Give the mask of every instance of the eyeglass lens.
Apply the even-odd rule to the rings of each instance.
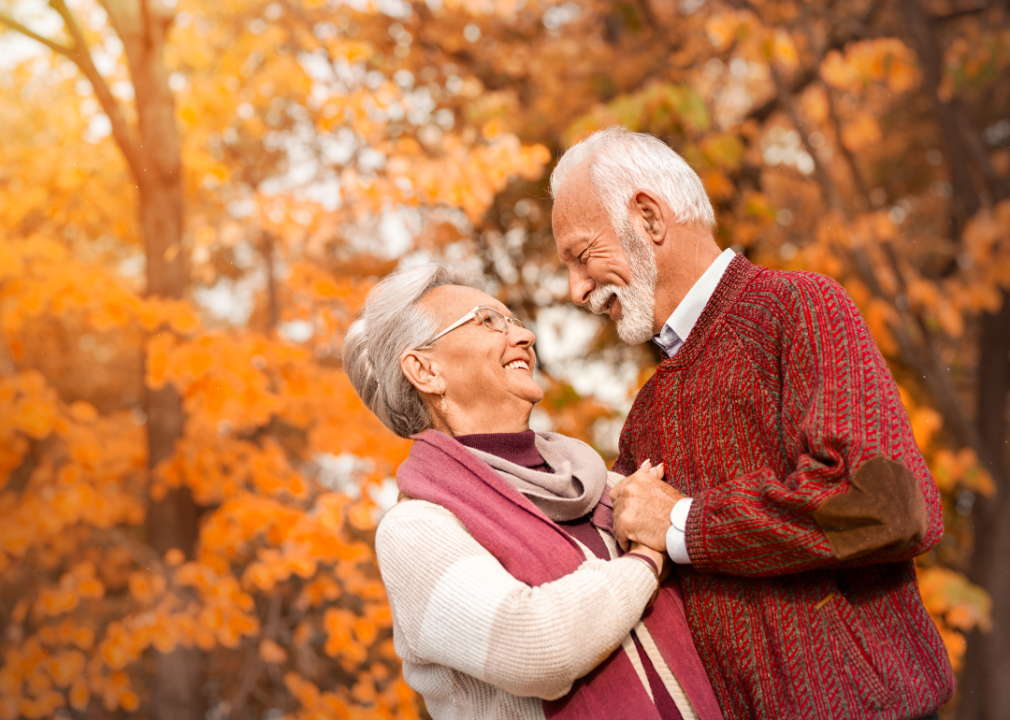
[[[477,311],[480,318],[487,327],[496,331],[504,333],[508,333],[508,326],[510,322],[520,327],[523,327],[522,323],[517,320],[511,318],[507,318],[502,314],[494,309],[481,307]]]

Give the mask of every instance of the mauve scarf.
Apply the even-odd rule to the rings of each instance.
[[[533,587],[558,579],[575,571],[586,559],[575,540],[554,523],[544,512],[457,441],[433,429],[415,435],[410,457],[399,467],[397,478],[401,493],[445,507],[461,521],[471,535],[517,579]],[[625,652],[619,647],[587,676],[576,681],[568,694],[558,700],[542,702],[546,717],[576,720],[614,720],[620,718],[659,720],[659,714]],[[694,645],[686,620],[680,588],[672,577],[664,583],[655,601],[642,618],[665,660],[691,702],[699,720],[722,720],[723,716]],[[593,524],[612,532],[612,508],[607,491],[593,510]]]

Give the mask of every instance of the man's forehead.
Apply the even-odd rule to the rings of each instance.
[[[567,208],[577,206],[580,200],[585,198],[587,193],[594,198],[590,177],[592,156],[583,160],[570,171],[559,189],[554,208]]]
[[[608,220],[599,203],[593,186],[589,181],[588,170],[583,167],[587,161],[583,161],[568,177],[559,192],[554,206],[553,219],[559,255],[563,260],[572,253],[574,246],[587,241],[606,229],[600,223],[606,224]],[[574,175],[578,169],[585,171],[579,176]]]

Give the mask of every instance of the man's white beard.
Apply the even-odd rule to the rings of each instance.
[[[630,283],[625,287],[608,284],[594,289],[588,298],[588,305],[594,314],[602,314],[612,295],[616,295],[622,306],[622,317],[616,321],[618,335],[625,344],[634,345],[646,342],[653,337],[655,292],[658,274],[653,250],[626,219],[617,230],[621,245],[630,268]]]

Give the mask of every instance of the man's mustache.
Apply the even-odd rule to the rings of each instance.
[[[620,300],[620,288],[612,284],[608,284],[597,288],[592,291],[588,299],[588,305],[590,310],[595,314],[600,315],[604,313],[607,305],[610,301],[612,297],[616,295]]]

